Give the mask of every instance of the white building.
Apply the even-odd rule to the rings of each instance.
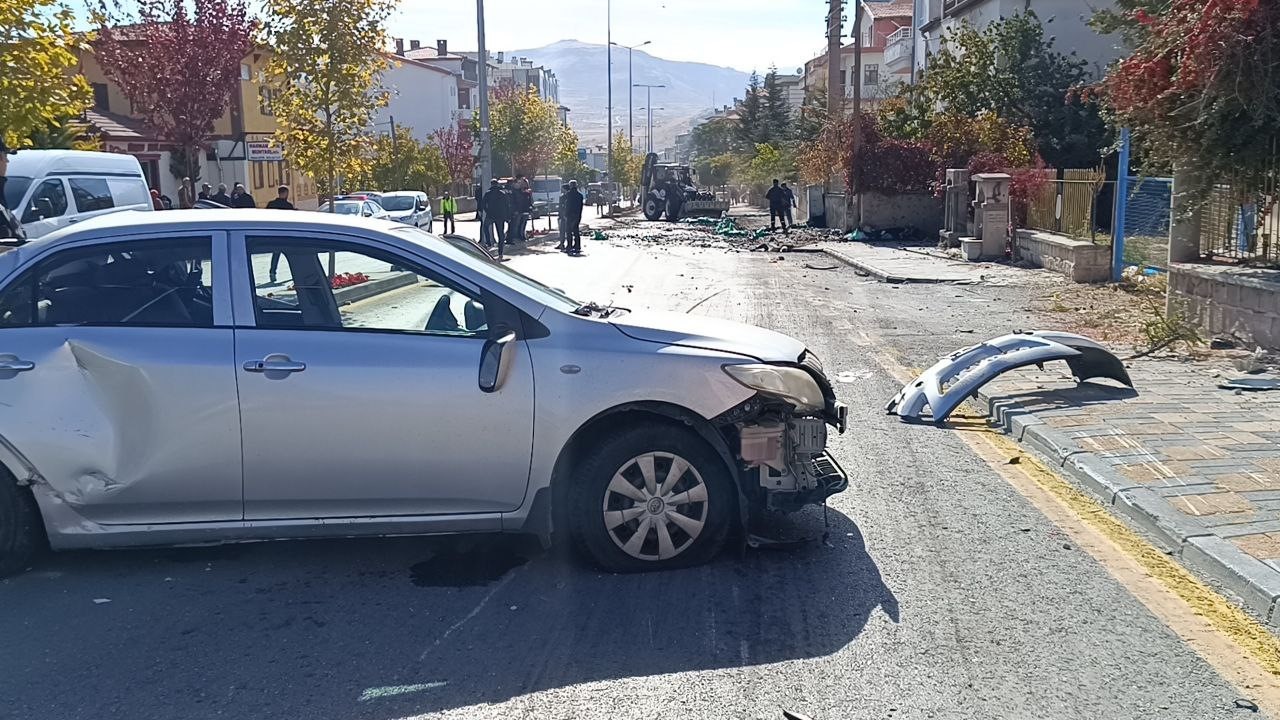
[[[411,128],[415,138],[425,143],[436,130],[454,126],[464,116],[458,101],[459,84],[457,76],[449,70],[403,56],[388,54],[391,67],[382,74],[381,83],[391,93],[388,104],[378,110],[375,122],[377,132],[389,133],[392,121],[399,128]]]
[[[861,78],[855,78],[855,43],[850,42],[841,49],[840,82],[846,98],[853,98],[855,81],[860,84],[860,96],[865,107],[871,106],[895,94],[900,85],[910,80],[911,62],[890,62],[891,55],[897,61],[896,49],[891,53],[890,42],[905,33],[909,36],[912,19],[913,0],[865,0],[859,5],[862,13],[861,32]],[[827,55],[823,53],[810,60],[805,66],[804,87],[808,89],[827,86]]]
[[[457,82],[457,107],[463,119],[469,120],[479,105],[478,86],[478,61],[463,54],[451,53],[448,48],[448,41],[443,39],[437,40],[434,48],[423,48],[418,40],[410,40],[407,49],[402,39],[396,39],[397,54],[453,73]],[[496,68],[490,63],[491,71]]]
[[[1100,77],[1112,61],[1126,54],[1117,36],[1101,36],[1087,24],[1096,10],[1114,8],[1114,0],[965,0],[914,0],[918,31],[910,44],[915,78],[926,69],[928,54],[937,51],[946,32],[966,21],[976,27],[982,28],[994,21],[1017,13],[1034,12],[1045,26],[1045,35],[1054,38],[1054,49],[1065,54],[1074,54],[1089,62],[1095,76]]]

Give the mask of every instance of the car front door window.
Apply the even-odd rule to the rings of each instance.
[[[426,271],[409,267],[407,262],[356,246],[322,243],[290,242],[256,239],[250,241],[250,264],[255,295],[255,315],[259,327],[299,329],[317,328],[473,337],[488,336],[488,324],[483,304],[470,293],[446,283]]]
[[[61,179],[47,179],[40,184],[33,195],[31,201],[22,218],[22,223],[29,223],[63,216],[68,208],[68,201],[65,188]]]

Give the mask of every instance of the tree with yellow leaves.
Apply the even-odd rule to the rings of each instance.
[[[340,187],[339,176],[360,175],[371,156],[371,130],[378,109],[385,106],[389,98],[379,79],[389,64],[383,50],[386,45],[385,21],[395,4],[393,0],[348,0],[339,4],[326,0],[268,0],[266,31],[274,50],[268,71],[280,90],[271,103],[279,127],[274,138],[292,165],[321,183],[323,194],[332,195]]]
[[[92,94],[85,77],[73,72],[78,66],[77,51],[84,41],[73,31],[74,16],[71,10],[56,0],[0,0],[0,106],[0,139],[11,149],[31,146],[31,136],[58,127],[69,118],[76,117],[91,104]]]

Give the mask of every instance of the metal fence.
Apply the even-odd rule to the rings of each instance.
[[[1200,248],[1202,256],[1209,260],[1272,266],[1280,266],[1280,201],[1273,186],[1261,192],[1240,191],[1230,185],[1215,185],[1202,211],[1201,220]]]
[[[1172,178],[1129,176],[1123,230],[1123,261],[1125,265],[1154,268],[1163,268],[1167,266],[1170,225],[1172,217]]]
[[[1032,228],[1102,244],[1108,243],[1110,238],[1102,227],[1102,220],[1111,217],[1111,206],[1107,199],[1112,195],[1104,191],[1111,186],[1102,170],[1076,169],[1061,170],[1061,179],[1057,170],[1044,170],[1044,182],[1027,205],[1027,225]]]

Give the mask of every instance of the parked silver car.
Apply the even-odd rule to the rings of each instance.
[[[845,489],[847,478],[825,450],[828,424],[842,428],[845,414],[815,357],[797,340],[763,329],[694,316],[643,313],[575,301],[500,264],[485,261],[413,227],[387,221],[265,210],[109,214],[0,254],[0,573],[23,569],[45,540],[55,549],[201,543],[307,537],[482,532],[566,532],[585,556],[607,569],[633,570],[693,564],[712,557],[755,509],[793,510]]]

